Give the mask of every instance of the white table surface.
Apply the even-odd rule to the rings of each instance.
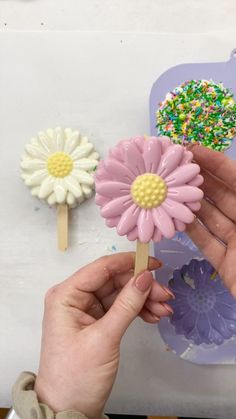
[[[11,406],[10,389],[18,373],[23,370],[37,371],[44,295],[48,288],[91,260],[112,251],[112,245],[119,251],[133,248],[133,244],[117,236],[115,231],[105,228],[92,199],[72,212],[70,222],[70,249],[64,254],[57,251],[55,243],[55,211],[30,196],[19,177],[19,161],[23,146],[38,130],[57,125],[77,127],[92,139],[102,156],[120,138],[149,132],[148,97],[153,82],[167,68],[178,63],[227,60],[230,52],[236,45],[235,2],[203,1],[93,1],[71,0],[70,9],[66,0],[42,0],[22,1],[0,0],[0,115],[0,190],[1,194],[0,217],[0,406]],[[236,368],[229,366],[198,366],[182,361],[166,350],[154,326],[148,326],[138,320],[126,334],[122,347],[122,359],[119,374],[106,410],[115,413],[179,415],[236,419]]]

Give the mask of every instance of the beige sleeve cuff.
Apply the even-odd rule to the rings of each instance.
[[[33,390],[36,377],[34,373],[28,372],[22,372],[13,387],[12,393],[13,403],[13,407],[18,416],[22,419],[83,419],[87,419],[85,415],[79,412],[73,411],[68,411],[58,412],[56,415],[47,405],[38,402],[37,395],[35,391]],[[108,419],[108,417],[104,415],[101,419]]]

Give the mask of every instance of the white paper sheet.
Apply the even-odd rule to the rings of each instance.
[[[120,138],[148,132],[148,97],[153,82],[167,68],[178,63],[227,60],[230,52],[236,45],[236,31],[229,11],[234,2],[229,2],[227,26],[222,19],[222,31],[218,27],[206,34],[117,32],[113,33],[100,32],[58,31],[20,32],[5,30],[0,35],[0,107],[1,113],[0,136],[0,188],[1,194],[0,219],[0,406],[10,406],[10,389],[18,373],[23,370],[37,371],[44,293],[53,284],[64,279],[80,266],[106,253],[112,252],[112,245],[120,252],[135,247],[124,238],[118,238],[115,231],[104,227],[104,222],[92,200],[72,212],[70,223],[70,249],[64,255],[56,250],[55,223],[55,211],[31,197],[19,177],[19,160],[24,145],[38,130],[57,125],[77,127],[91,138],[102,156]],[[183,361],[166,351],[158,335],[156,328],[137,321],[128,332],[123,342],[120,372],[106,410],[115,413],[151,414],[225,418],[236,418],[236,369],[231,367],[200,367]],[[17,10],[21,7],[39,7],[40,1],[24,2],[0,1],[10,17],[10,4]]]

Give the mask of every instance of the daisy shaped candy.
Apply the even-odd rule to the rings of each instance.
[[[46,200],[49,205],[57,205],[58,244],[59,250],[66,250],[68,246],[68,207],[74,207],[91,197],[94,187],[94,171],[97,167],[99,155],[94,149],[93,144],[85,137],[80,136],[79,131],[73,131],[69,128],[65,129],[58,127],[54,129],[49,129],[45,132],[41,132],[35,137],[31,139],[30,143],[25,146],[25,152],[22,157],[21,165],[22,171],[22,177],[25,183],[30,189],[33,196]]]
[[[65,203],[70,207],[74,207],[91,196],[94,188],[94,178],[93,173],[97,166],[99,157],[98,153],[94,151],[94,145],[85,137],[81,137],[78,131],[59,128],[53,129],[49,129],[45,132],[41,132],[35,137],[31,139],[30,143],[25,146],[25,152],[21,160],[22,176],[25,183],[31,190],[31,194],[41,199],[45,199],[49,205],[61,204]]]
[[[203,182],[199,166],[192,162],[193,155],[181,145],[172,144],[168,137],[138,137],[122,141],[111,150],[107,159],[101,162],[96,173],[96,202],[101,208],[101,214],[106,220],[107,227],[116,227],[119,235],[127,235],[128,240],[137,240],[143,243],[147,243],[151,240],[158,242],[164,237],[170,239],[174,237],[176,231],[184,231],[186,224],[191,223],[194,219],[193,211],[200,210],[200,201],[203,197],[203,192],[198,188]]]
[[[183,335],[188,339],[192,340],[196,345],[204,344],[214,344],[219,345],[236,334],[236,302],[234,298],[225,287],[220,278],[208,261],[192,259],[188,265],[184,265],[181,269],[176,269],[173,273],[173,278],[170,280],[169,285],[175,295],[175,300],[170,303],[174,311],[171,321],[177,334]]]

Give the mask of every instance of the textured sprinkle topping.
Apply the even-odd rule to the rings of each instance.
[[[183,83],[167,94],[165,100],[161,103],[156,115],[157,127],[159,134],[168,136],[176,143],[185,145],[191,143],[198,143],[210,148],[220,151],[230,147],[233,138],[236,134],[236,104],[232,94],[229,89],[224,87],[222,83],[217,84],[211,80],[192,80]]]

